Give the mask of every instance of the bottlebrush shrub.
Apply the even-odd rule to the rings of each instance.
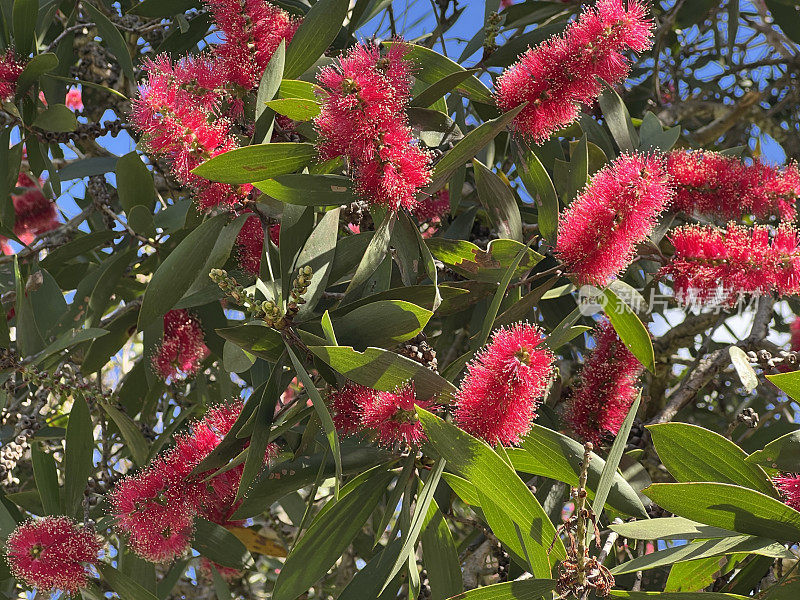
[[[799,113],[796,105],[797,29],[785,2],[676,2],[593,0],[561,2],[436,2],[436,12],[401,2],[221,0],[58,3],[34,20],[28,3],[7,1],[0,13],[0,527],[6,568],[0,570],[0,597],[64,595],[117,598],[388,598],[623,597],[631,592],[728,594],[729,599],[791,597],[800,530],[797,498],[798,278]],[[623,540],[655,540],[633,561]],[[734,550],[721,538],[694,539],[707,530],[738,535]]]

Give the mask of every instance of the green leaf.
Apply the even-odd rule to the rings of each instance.
[[[320,473],[326,479],[335,475],[335,464],[328,451],[327,455],[319,454],[309,457],[303,457],[275,465],[272,470],[259,476],[251,487],[250,491],[232,517],[236,519],[246,519],[260,514],[281,498],[295,491],[314,483]],[[343,474],[360,474],[392,458],[388,452],[379,448],[354,446],[346,440],[342,461]]]
[[[628,437],[641,401],[641,390],[640,390],[616,436],[601,474],[596,491],[592,506],[593,512],[599,516],[602,512],[612,486],[616,477],[618,467],[627,443]]]
[[[195,523],[195,532],[192,547],[202,555],[220,565],[235,568],[241,568],[249,555],[245,546],[235,535],[222,526],[199,517]]]
[[[312,100],[297,98],[283,98],[281,99],[275,99],[267,101],[264,104],[280,115],[283,115],[293,120],[302,122],[311,120],[320,114],[320,103],[316,101]]]
[[[382,391],[393,391],[398,387],[413,380],[418,397],[423,398],[437,397],[443,402],[457,390],[453,384],[419,363],[396,353],[378,348],[367,348],[363,353],[346,346],[313,346],[308,349],[342,375],[355,382]]]
[[[384,259],[388,251],[392,233],[397,217],[397,212],[389,211],[383,220],[370,241],[346,290],[342,303],[344,304],[347,299],[364,283],[370,278]]]
[[[57,515],[61,513],[61,507],[58,478],[55,460],[52,455],[43,451],[38,443],[31,444],[31,458],[36,486],[46,515]]]
[[[539,503],[525,484],[508,464],[486,444],[429,412],[417,407],[417,411],[431,445],[436,454],[445,459],[450,467],[473,484],[503,511],[505,515],[518,525],[526,542],[535,576],[551,574],[551,560],[556,561],[565,556],[564,547],[552,524]],[[548,553],[552,543],[552,550]]]
[[[462,66],[448,58],[424,46],[413,44],[405,44],[407,48],[404,58],[415,63],[415,76],[425,84],[432,85],[442,81],[446,77],[456,74],[461,74],[466,71]],[[468,76],[464,81],[456,86],[457,91],[474,101],[487,104],[494,104],[494,98],[491,91],[479,80],[473,76]],[[390,46],[397,42],[388,42],[385,44]]]
[[[746,536],[738,536],[714,540],[700,540],[681,546],[669,548],[635,558],[612,569],[614,575],[646,570],[673,564],[682,561],[694,560],[742,552],[776,558],[790,558],[794,556],[784,546],[766,538]]]
[[[480,71],[479,69],[469,69],[462,71],[457,71],[441,78],[430,85],[414,96],[409,105],[411,107],[416,107],[425,108],[429,107],[463,82]]]
[[[514,240],[502,239],[491,240],[485,251],[473,243],[463,240],[456,240],[439,237],[434,237],[426,240],[427,245],[434,257],[450,267],[457,273],[467,278],[490,283],[500,283],[508,268],[517,258],[520,251],[524,249],[525,245]],[[512,275],[516,278],[521,276],[539,263],[545,257],[529,248]]]
[[[421,537],[424,564],[428,574],[431,600],[444,600],[463,591],[462,573],[457,550],[446,520],[440,511],[436,502],[432,497],[425,520]]]
[[[286,44],[285,40],[281,40],[270,60],[259,83],[257,94],[255,110],[255,114],[256,122],[260,118],[266,107],[266,103],[274,98],[280,87],[283,76],[285,63],[285,50]]]
[[[559,209],[558,197],[552,181],[536,152],[522,142],[514,140],[512,145],[515,155],[517,170],[526,189],[533,199],[537,209],[537,221],[540,232],[545,239],[553,245],[556,243]]]
[[[265,325],[253,324],[245,324],[239,326],[216,329],[216,333],[224,339],[233,343],[250,353],[269,362],[276,362],[284,350],[283,339],[279,332]]]
[[[196,175],[213,181],[234,184],[257,182],[294,172],[309,165],[316,156],[316,149],[312,143],[268,143],[248,146],[232,150],[214,157],[198,166],[191,172]]]
[[[228,218],[225,214],[207,220],[185,237],[167,257],[154,273],[145,291],[139,315],[138,326],[140,331],[171,309],[190,287],[199,274]]]
[[[131,83],[136,81],[133,68],[133,64],[129,53],[127,44],[121,33],[111,21],[98,9],[87,2],[82,4],[83,8],[87,11],[97,27],[100,36],[111,52],[117,59],[123,71]]]
[[[668,152],[675,144],[680,137],[681,129],[678,125],[663,131],[660,121],[656,115],[649,111],[644,116],[639,133],[640,137],[639,150],[647,152],[657,151]]]
[[[66,516],[74,516],[79,513],[88,479],[94,470],[93,463],[94,440],[92,422],[86,401],[80,395],[76,395],[69,413],[69,419],[66,432],[66,439],[64,463],[65,477],[65,492],[64,507]]]
[[[615,597],[624,598],[631,600],[649,600],[653,599],[660,600],[748,600],[748,597],[734,594],[715,592],[676,592],[672,593],[652,592],[632,592],[621,590],[611,590],[611,595]]]
[[[52,53],[44,53],[35,56],[28,61],[18,79],[15,93],[17,98],[23,97],[30,87],[37,81],[40,76],[53,70],[58,66],[59,62],[57,56]],[[32,0],[21,0],[22,5]]]
[[[326,212],[308,237],[297,259],[297,266],[310,266],[313,270],[313,276],[304,295],[306,302],[300,306],[296,319],[300,320],[313,313],[327,286],[335,255],[338,237],[340,209],[337,208]]]
[[[607,124],[611,132],[613,137],[622,152],[633,152],[638,145],[638,136],[633,126],[629,112],[622,99],[612,87],[607,86],[598,99],[601,108]]]
[[[569,437],[535,423],[527,436],[523,439],[522,446],[524,450],[509,449],[509,454],[516,470],[523,472],[547,477],[561,481],[573,487],[578,485],[580,469],[584,451],[583,445]],[[635,491],[620,474],[616,473],[606,503],[616,510],[641,519],[647,519],[647,513]],[[601,475],[605,467],[604,459],[593,453],[589,465],[587,486],[591,496],[598,487]]]
[[[555,589],[556,581],[548,579],[530,579],[526,580],[505,582],[482,587],[453,596],[450,600],[537,600],[545,596],[550,597],[550,592]]]
[[[23,56],[28,55],[33,49],[33,45],[35,37],[35,31],[39,6],[39,0],[13,0],[12,18],[13,24],[14,44],[18,53]]]
[[[377,471],[372,478],[338,500],[329,510],[313,521],[310,527],[295,545],[286,560],[276,582],[272,596],[274,600],[292,600],[305,591],[327,572],[361,529],[382,496],[386,487],[394,476],[391,472]]]
[[[265,384],[255,412],[255,418],[247,456],[236,496],[237,501],[245,495],[258,474],[264,467],[264,457],[268,446],[270,432],[277,402],[282,392],[281,385],[285,355],[284,353],[272,369],[268,380]]]
[[[613,523],[608,527],[627,539],[650,540],[658,539],[665,540],[687,540],[731,537],[739,535],[734,531],[706,525],[681,517],[666,517],[620,523]]]
[[[121,600],[158,600],[158,598],[149,591],[127,575],[118,570],[106,563],[100,562],[97,567],[102,577],[115,593],[119,596]]]
[[[140,428],[128,415],[112,405],[105,402],[99,403],[104,410],[112,419],[119,429],[133,458],[137,465],[144,466],[147,462],[149,454],[149,444],[142,433]]]
[[[480,347],[486,344],[489,338],[494,323],[501,304],[504,298],[509,285],[520,263],[531,245],[536,238],[532,238],[525,247],[521,248],[516,257],[508,267],[500,282],[490,305],[483,320],[480,332],[474,347]]]
[[[281,297],[288,302],[292,282],[297,276],[297,270],[301,265],[295,263],[305,241],[312,232],[314,225],[314,210],[310,207],[306,207],[295,205],[285,205],[283,209],[279,239],[280,276],[281,282]]]
[[[787,394],[788,396],[797,401],[800,401],[800,371],[793,371],[786,373],[782,373],[771,375],[766,375],[766,378],[777,387]]]
[[[199,0],[142,0],[127,11],[127,14],[132,14],[147,17],[165,17],[184,13],[192,8],[198,8],[200,4]]]
[[[65,181],[103,174],[114,171],[119,158],[116,156],[102,156],[100,157],[91,157],[75,161],[68,164],[57,172],[60,180]]]
[[[422,194],[431,195],[443,187],[455,171],[471,159],[502,131],[525,106],[521,105],[495,119],[487,121],[474,129],[461,140],[436,163],[432,176],[432,180]],[[414,46],[415,50],[422,46]]]
[[[653,373],[655,372],[655,357],[651,338],[647,329],[639,318],[626,303],[617,296],[611,289],[607,288],[603,293],[606,299],[604,310],[612,325],[622,341],[646,369]]]
[[[33,363],[38,364],[44,359],[50,356],[84,341],[97,339],[109,334],[107,330],[99,328],[87,328],[83,329],[72,329],[61,335],[44,349]]]
[[[121,206],[130,219],[131,209],[136,206],[142,206],[152,213],[155,206],[155,189],[152,174],[145,165],[137,153],[133,151],[119,158],[115,167],[118,195]]]
[[[376,347],[392,347],[417,335],[427,324],[433,313],[412,303],[398,300],[385,300],[371,303],[355,309],[334,321],[337,337],[340,344],[357,348]]]
[[[393,564],[400,550],[402,542],[401,538],[396,538],[374,555],[364,567],[357,572],[337,598],[337,600],[361,600],[365,598],[375,598],[382,599],[392,590],[388,589],[381,595],[381,589],[386,579],[386,575]],[[396,598],[396,590],[394,597],[390,593],[387,598]],[[402,575],[394,580],[402,580]]]
[[[312,82],[299,80],[287,79],[283,79],[280,83],[278,93],[278,98],[301,98],[309,100],[316,100],[320,97],[325,95],[324,89]]]
[[[408,530],[403,532],[402,545],[397,558],[385,581],[381,592],[388,586],[391,580],[397,575],[408,560],[414,550],[418,538],[423,529],[428,512],[445,466],[445,460],[440,458],[436,462],[431,469],[423,487],[417,498],[414,510]]]
[[[343,473],[342,466],[341,449],[338,434],[327,406],[318,391],[312,379],[289,345],[287,340],[286,349],[298,378],[312,401],[316,412],[325,433],[336,467],[335,496],[339,497],[339,487]]]
[[[269,196],[285,203],[309,206],[339,206],[354,202],[356,198],[352,189],[352,180],[348,177],[333,175],[292,174],[280,176],[264,181],[256,182],[254,186]]]
[[[288,79],[294,79],[302,74],[317,61],[338,35],[349,8],[349,0],[319,0],[308,12],[304,17],[299,28],[293,36],[286,52],[284,77]]]
[[[53,104],[37,115],[32,124],[37,127],[46,131],[55,132],[70,132],[75,131],[77,124],[77,119],[74,113],[63,104]]]
[[[763,449],[753,453],[744,460],[748,463],[765,466],[771,468],[787,472],[792,472],[797,470],[800,463],[800,431],[793,431],[782,436],[766,445]]]
[[[777,497],[777,493],[768,476],[758,465],[747,462],[747,453],[731,441],[716,433],[695,425],[674,422],[648,426],[656,450],[661,461],[673,477],[679,482],[714,482],[734,484],[750,488],[772,497]]]
[[[800,512],[793,510],[780,501],[750,489],[724,483],[676,483],[674,484],[653,484],[643,490],[645,494],[660,506],[673,513],[702,523],[751,535],[767,537],[779,541],[794,542],[800,538]]]
[[[510,187],[496,174],[487,169],[479,160],[472,159],[473,167],[479,200],[486,211],[493,225],[498,231],[499,238],[512,239],[522,243],[522,222],[516,198]]]

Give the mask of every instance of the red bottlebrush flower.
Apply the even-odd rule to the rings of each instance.
[[[199,510],[203,488],[195,482],[187,481],[186,476],[193,467],[179,463],[171,452],[163,457],[157,458],[144,470],[119,482],[111,493],[110,501],[118,530],[128,535],[130,546],[135,553],[146,560],[156,563],[169,562],[188,551],[194,530],[194,520]]]
[[[16,218],[14,232],[20,240],[27,244],[31,243],[37,235],[53,230],[59,226],[58,215],[55,203],[45,197],[40,183],[35,181],[25,173],[20,173],[17,182],[17,187],[25,190],[20,194],[12,196]]]
[[[198,319],[183,309],[169,311],[164,318],[164,338],[152,358],[152,366],[160,378],[166,380],[190,376],[196,372],[202,362],[209,354],[209,350],[204,342],[203,332]]]
[[[386,446],[392,446],[397,443],[407,446],[419,446],[426,438],[421,424],[416,414],[415,405],[427,409],[434,403],[430,401],[420,400],[416,398],[413,384],[407,384],[392,392],[376,392],[373,401],[364,403],[361,408],[362,414],[361,425],[365,428],[375,431],[379,444]]]
[[[94,534],[65,516],[49,516],[40,519],[27,521],[16,528],[7,539],[5,551],[9,565],[14,576],[42,592],[63,591],[73,594],[87,586],[89,574],[86,565],[96,565],[100,546]]]
[[[245,271],[254,275],[258,275],[260,271],[261,258],[264,251],[263,247],[264,241],[264,229],[259,216],[253,216],[246,219],[237,237],[238,255],[240,264]]]
[[[333,411],[333,419],[336,429],[344,435],[351,435],[360,429],[365,408],[376,401],[376,390],[348,381],[341,389],[332,391],[329,396],[329,402]]]
[[[644,6],[636,0],[628,0],[626,9],[622,0],[599,0],[593,8],[586,8],[577,21],[570,24],[563,35],[550,38],[535,48],[529,48],[514,65],[505,70],[496,82],[498,106],[505,112],[525,103],[529,104],[515,117],[514,126],[519,133],[537,142],[543,142],[554,132],[576,120],[580,105],[593,102],[602,90],[598,77],[612,84],[621,82],[629,75],[630,63],[624,54],[628,49],[640,52],[652,46],[652,23]]]
[[[784,474],[774,478],[773,482],[781,494],[786,505],[796,510],[800,511],[800,475],[794,474]]]
[[[215,563],[204,557],[201,557],[200,564],[200,573],[207,581],[213,581],[213,568],[221,575],[222,579],[230,583],[238,579],[242,576],[242,571],[232,567],[228,567]]]
[[[800,172],[796,163],[792,162],[782,169],[756,162],[752,165],[746,165],[737,158],[707,151],[686,151],[678,150],[670,153],[667,160],[667,170],[676,193],[670,208],[689,214],[704,214],[727,219],[737,219],[750,213],[759,219],[775,215],[784,220],[794,220],[797,214],[796,202],[800,194]]]
[[[414,209],[414,215],[420,223],[437,223],[441,222],[441,218],[450,211],[450,197],[449,193],[445,188],[426,198]]]
[[[662,160],[656,156],[635,155],[623,155],[596,173],[581,193],[559,217],[557,253],[576,275],[580,283],[588,283],[604,286],[631,263],[635,249],[652,231],[658,216],[670,201],[672,193]]]
[[[494,333],[491,341],[468,366],[468,371],[456,396],[455,420],[457,425],[472,435],[483,439],[491,444],[515,444],[529,431],[551,373],[554,356],[548,349],[540,346],[544,336],[537,327],[524,323],[518,323],[509,328],[501,328]]]
[[[270,225],[268,231],[269,237],[271,241],[275,246],[279,246],[280,236],[280,223],[275,223],[277,224]]]
[[[580,381],[568,402],[565,413],[566,420],[572,430],[584,439],[598,445],[609,435],[616,436],[637,394],[635,384],[643,369],[641,364],[620,339],[610,322],[605,320],[598,325],[595,337],[595,347],[585,362],[581,374]]]
[[[168,159],[173,173],[180,183],[194,187],[197,193],[198,206],[202,211],[218,205],[234,206],[252,191],[251,185],[236,186],[208,181],[192,174],[192,170],[206,160],[239,146],[231,133],[231,121],[225,116],[232,99],[225,86],[229,84],[227,70],[222,61],[209,54],[200,54],[172,63],[165,54],[145,62],[144,67],[147,74],[147,83],[141,87],[139,97],[134,100],[130,122],[141,132],[144,145],[154,154]]]
[[[430,155],[413,142],[406,112],[411,90],[410,63],[404,59],[406,47],[398,42],[390,48],[386,56],[382,58],[378,47],[361,45],[353,48],[333,66],[322,69],[317,80],[328,92],[322,103],[321,113],[314,121],[321,136],[317,147],[324,160],[346,155],[352,166],[358,192],[367,201],[396,209],[401,206],[413,211],[418,202],[416,198],[418,191],[430,181]]]
[[[24,64],[16,59],[13,48],[8,48],[4,54],[0,54],[0,102],[8,99],[14,95],[16,91],[16,83],[24,68]]]
[[[82,100],[82,93],[80,89],[73,87],[69,89],[66,95],[65,101],[65,105],[70,109],[74,111],[79,112],[83,110],[84,106]]]
[[[227,67],[231,82],[249,90],[258,85],[265,69],[275,51],[283,39],[288,44],[300,24],[285,11],[263,0],[205,0],[224,39],[224,43],[213,49]]]
[[[8,238],[0,236],[0,251],[5,255],[11,255],[15,253],[8,242]]]
[[[800,350],[800,317],[796,317],[793,321],[790,326],[790,331],[791,335],[790,346],[791,350],[796,352]]]
[[[725,230],[716,227],[691,225],[677,228],[670,234],[670,240],[675,248],[673,259],[659,272],[672,278],[674,292],[678,300],[684,304],[705,303],[733,304],[738,297],[747,294],[763,295],[774,291],[781,295],[797,294],[800,290],[800,238],[796,229],[789,224],[781,223],[771,238],[769,228],[762,226],[747,227],[730,222]]]

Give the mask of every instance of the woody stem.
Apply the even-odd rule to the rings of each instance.
[[[576,559],[577,573],[577,582],[579,586],[585,586],[587,581],[586,574],[586,562],[587,552],[586,545],[587,531],[586,502],[587,496],[586,487],[589,464],[593,447],[592,442],[587,442],[584,447],[585,450],[580,472],[579,484],[576,494],[576,506],[577,526],[576,530],[577,546],[577,555]]]

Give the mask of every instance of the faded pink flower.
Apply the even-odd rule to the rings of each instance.
[[[320,135],[318,146],[321,157],[326,160],[345,155],[351,163],[358,192],[367,201],[396,209],[401,206],[412,211],[417,205],[417,192],[430,181],[430,155],[413,142],[406,111],[411,89],[411,64],[403,58],[407,49],[403,44],[395,43],[384,57],[375,45],[359,45],[354,47],[334,65],[323,69],[317,79],[328,94],[322,101],[321,114],[314,120]]]
[[[362,413],[361,426],[366,429],[373,430],[380,444],[389,447],[399,443],[405,446],[418,447],[426,438],[425,434],[416,413],[416,406],[427,409],[433,405],[432,401],[416,399],[413,384],[407,384],[392,392],[381,391],[376,393],[373,401],[364,403],[361,408]]]
[[[624,53],[628,50],[640,52],[651,47],[653,23],[647,16],[645,6],[636,0],[627,0],[627,10],[622,0],[598,0],[594,7],[584,9],[578,20],[570,24],[562,35],[552,37],[521,55],[518,62],[506,69],[496,82],[496,101],[501,110],[508,111],[526,102],[527,106],[515,117],[514,127],[520,134],[537,142],[543,142],[554,132],[576,120],[581,105],[590,104],[599,96],[602,88],[598,77],[613,85],[622,81],[629,75],[630,63]]]
[[[83,110],[84,106],[82,100],[82,93],[80,89],[73,87],[71,87],[66,95],[65,101],[65,105],[70,109],[74,111],[79,112]]]
[[[748,165],[736,158],[709,151],[690,151],[676,150],[669,154],[667,160],[667,171],[675,191],[671,209],[689,214],[701,214],[724,219],[738,219],[745,215],[751,214],[757,218],[763,218],[775,215],[784,220],[793,220],[797,215],[796,204],[800,191],[800,172],[796,163],[792,161],[782,169],[758,162]]]
[[[6,556],[13,575],[41,592],[63,591],[72,594],[87,586],[89,574],[86,565],[96,565],[101,546],[94,534],[65,516],[48,516],[40,519],[26,521],[17,527],[8,538],[5,545]]]
[[[595,347],[584,363],[579,382],[565,408],[565,419],[572,430],[580,437],[597,445],[617,434],[637,394],[636,382],[643,369],[641,364],[620,339],[609,321],[605,320],[598,325],[595,335]]]
[[[541,331],[535,326],[525,323],[517,323],[511,327],[498,329],[493,335],[490,343],[481,350],[470,364],[456,396],[455,420],[457,425],[472,435],[483,439],[493,445],[500,444],[504,445],[515,444],[529,431],[551,374],[554,357],[550,350],[542,346],[543,338]]]
[[[621,156],[595,174],[588,185],[559,217],[558,236],[556,251],[559,256],[575,274],[581,284],[605,285],[627,267],[633,261],[636,246],[645,240],[652,231],[659,215],[669,203],[672,193],[662,160],[654,156],[634,154]]]

